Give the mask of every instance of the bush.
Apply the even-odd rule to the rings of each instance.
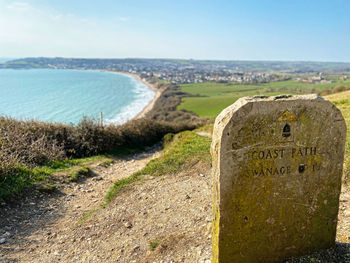
[[[49,129],[45,126],[50,126],[50,124],[45,124],[31,121],[27,122],[19,121],[12,119],[2,117],[0,120],[0,162],[3,164],[13,166],[21,164],[30,165],[41,165],[57,159],[65,158],[65,154],[63,148],[53,136],[48,136],[46,130]]]
[[[324,96],[327,95],[341,92],[345,91],[350,90],[350,86],[338,85],[332,88],[327,87],[323,89],[320,93],[320,95]]]
[[[197,97],[197,95],[188,94],[181,91],[179,87],[175,85],[169,85],[157,100],[154,105],[153,109],[149,112],[148,112],[146,116],[151,119],[158,121],[162,121],[176,123],[190,123],[199,125],[208,123],[209,120],[207,119],[200,118],[193,113],[194,112],[189,112],[185,110],[177,110],[177,106],[181,104],[182,98],[187,97]]]
[[[31,168],[48,164],[69,158],[77,158],[86,157],[109,152],[133,148],[138,149],[150,146],[161,140],[164,135],[170,133],[176,133],[183,130],[194,129],[197,125],[186,122],[175,123],[171,122],[159,121],[146,118],[130,121],[122,125],[109,125],[101,128],[96,121],[84,118],[78,125],[72,125],[49,123],[34,121],[21,121],[4,117],[0,117],[0,201],[19,193],[24,189],[32,185],[35,180],[36,176]],[[80,174],[72,175],[72,180],[74,181],[79,179]]]
[[[77,126],[31,121],[20,121],[9,118],[0,117],[0,162],[11,166],[16,165],[32,166],[43,165],[55,160],[59,160],[71,157],[78,158],[109,152],[117,148],[133,147],[140,148],[151,145],[161,140],[164,135],[168,133],[176,133],[183,130],[194,129],[196,125],[188,123],[173,123],[148,119],[147,118],[130,121],[120,126],[110,125],[101,128],[96,121],[84,118]]]
[[[338,85],[334,87],[332,91],[334,92],[332,93],[336,93],[345,91],[350,89],[350,86]]]

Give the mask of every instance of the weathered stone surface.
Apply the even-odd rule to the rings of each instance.
[[[216,119],[214,127],[212,149],[214,186],[214,218],[212,239],[213,243],[213,262],[245,262],[280,262],[284,259],[305,254],[317,250],[333,246],[335,242],[337,219],[343,164],[346,128],[344,120],[339,110],[328,101],[314,95],[290,96],[242,98],[222,112]]]

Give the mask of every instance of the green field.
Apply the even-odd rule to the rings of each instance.
[[[235,102],[238,98],[246,96],[263,95],[273,96],[283,94],[297,94],[318,93],[327,88],[331,88],[340,85],[350,86],[350,80],[343,81],[339,81],[329,84],[312,84],[295,81],[289,81],[271,82],[271,83],[256,85],[241,85],[230,83],[221,83],[207,82],[196,84],[187,84],[179,85],[182,91],[194,95],[198,95],[198,97],[185,97],[182,102],[178,107],[178,109],[183,109],[194,112],[201,117],[215,118],[223,109]]]

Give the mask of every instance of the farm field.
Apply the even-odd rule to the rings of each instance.
[[[206,82],[195,84],[185,84],[179,85],[181,90],[182,91],[194,95],[198,95],[198,97],[185,97],[182,102],[178,107],[178,109],[184,109],[190,111],[192,111],[201,117],[205,117],[214,119],[223,109],[235,102],[238,98],[246,96],[262,95],[273,96],[283,94],[298,94],[319,93],[326,88],[330,89],[340,85],[350,86],[350,80],[342,81],[337,81],[333,83],[321,84],[304,83],[291,80],[290,81],[270,82],[270,83],[254,85],[241,85],[230,83],[222,83]]]

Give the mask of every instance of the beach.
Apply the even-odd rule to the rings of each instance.
[[[152,84],[142,79],[136,74],[125,72],[111,71],[107,71],[107,72],[125,75],[129,76],[141,82],[147,86],[147,87],[155,92],[155,94],[152,100],[134,117],[131,120],[139,119],[143,117],[150,111],[153,109],[155,103],[165,89],[164,87],[159,89],[157,86],[157,84]]]

